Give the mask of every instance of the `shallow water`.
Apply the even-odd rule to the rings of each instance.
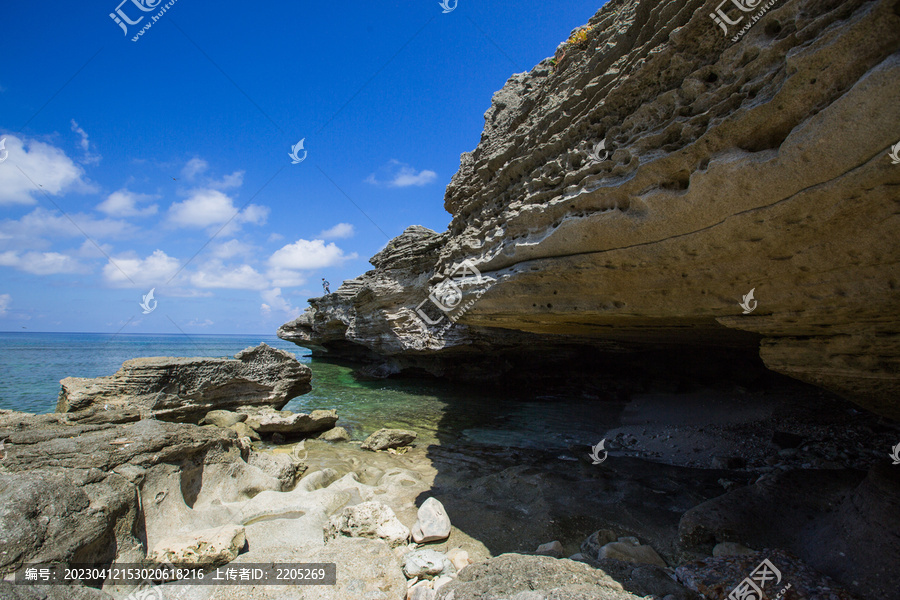
[[[421,443],[463,443],[517,448],[560,449],[576,445],[594,445],[614,423],[619,407],[610,404],[558,397],[527,397],[506,395],[475,387],[428,379],[359,381],[352,375],[352,365],[313,360],[307,350],[273,336],[89,334],[82,333],[0,333],[0,408],[42,413],[54,411],[59,390],[59,380],[67,376],[96,377],[113,374],[127,359],[148,356],[232,356],[244,348],[264,342],[293,354],[313,370],[312,391],[291,401],[285,408],[297,411],[335,408],[340,416],[338,424],[348,429],[354,439],[361,439],[381,427],[407,428],[418,432]]]

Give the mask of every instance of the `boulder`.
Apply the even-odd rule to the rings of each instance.
[[[244,438],[244,437],[248,438],[252,441],[260,441],[261,439],[260,435],[254,430],[248,426],[245,422],[239,422],[227,427],[236,433],[239,437]]]
[[[614,531],[607,529],[601,529],[594,532],[583,541],[580,547],[582,555],[594,560],[599,559],[601,548],[607,544],[617,541],[617,536]]]
[[[563,553],[563,545],[558,541],[553,541],[539,545],[535,551],[535,554],[540,555],[558,558],[562,557]]]
[[[443,506],[437,499],[430,497],[423,502],[422,506],[418,509],[417,520],[412,529],[412,538],[415,543],[426,543],[445,539],[450,536],[451,526],[451,522]]]
[[[565,559],[509,553],[501,555],[482,563],[473,564],[460,571],[455,580],[442,586],[437,592],[437,600],[474,600],[480,598],[506,599],[519,598],[556,598],[570,600],[637,600],[641,597],[625,591],[620,584],[605,573],[586,564]]]
[[[147,555],[148,561],[159,564],[171,563],[179,566],[209,568],[221,566],[234,560],[244,546],[246,540],[244,527],[233,525],[226,526],[169,537],[159,541]]]
[[[281,453],[275,454],[268,452],[251,451],[247,463],[252,466],[256,467],[268,475],[278,480],[281,484],[279,491],[288,491],[294,488],[296,483],[307,469],[307,465],[287,454]]]
[[[402,560],[403,571],[407,578],[412,579],[417,577],[425,579],[433,579],[441,575],[452,575],[456,573],[456,570],[449,558],[442,553],[428,549],[418,549],[405,554]]]
[[[429,580],[423,580],[417,582],[408,589],[406,596],[406,600],[435,600],[435,591],[432,586],[432,582]]]
[[[220,427],[226,428],[236,424],[241,423],[247,420],[247,415],[242,413],[235,412],[224,410],[215,410],[207,413],[199,423],[201,425],[211,424]]]
[[[259,347],[244,349],[232,358],[173,358],[169,357],[139,358],[126,361],[115,375],[92,379],[69,377],[62,380],[57,407],[57,412],[70,413],[69,420],[87,423],[120,423],[152,418],[168,421],[195,423],[213,410],[235,409],[246,406],[264,406],[279,410],[291,399],[310,390],[311,370],[286,352],[261,343]]]
[[[284,435],[294,435],[314,433],[332,428],[339,418],[335,410],[315,410],[310,413],[295,413],[291,411],[282,411],[271,409],[242,408],[240,412],[245,412],[248,416],[246,424],[260,434],[278,433]]]
[[[380,539],[384,541],[392,548],[406,544],[409,537],[409,529],[400,522],[391,508],[384,504],[374,501],[370,501],[345,508],[341,514],[333,516],[325,527],[324,536],[326,541],[342,536]]]
[[[648,564],[662,567],[666,567],[667,565],[653,548],[647,545],[640,545],[629,541],[610,542],[600,549],[599,556],[601,558],[613,559],[640,564]]]
[[[447,552],[447,556],[458,572],[473,562],[469,557],[468,552],[459,548],[454,548]]]
[[[337,426],[320,434],[317,439],[319,439],[330,442],[343,442],[350,441],[351,437],[345,428]]]
[[[417,433],[407,430],[383,428],[371,434],[362,444],[360,448],[375,451],[396,448],[409,445],[416,439]]]

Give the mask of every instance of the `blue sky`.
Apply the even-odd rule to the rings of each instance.
[[[177,333],[269,333],[304,309],[308,297],[321,295],[322,276],[333,286],[372,268],[366,260],[412,223],[443,231],[450,219],[443,207],[443,191],[459,165],[459,155],[477,146],[491,97],[513,73],[529,70],[598,10],[602,1],[459,2],[455,10],[445,14],[437,1],[323,3],[306,1],[265,4],[176,0],[135,42],[131,39],[168,5],[166,0],[116,0],[78,5],[51,0],[43,3],[7,2],[3,8],[3,58],[0,70],[0,167],[0,330]],[[146,315],[138,303],[152,287],[157,309]],[[288,153],[303,138],[306,159],[294,165]],[[124,30],[109,16],[117,10],[135,24]]]

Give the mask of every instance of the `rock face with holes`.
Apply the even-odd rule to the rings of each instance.
[[[310,391],[311,370],[285,351],[262,344],[243,350],[232,358],[173,358],[167,357],[139,358],[126,361],[115,375],[93,379],[69,377],[62,380],[57,412],[71,413],[71,420],[86,423],[123,423],[150,417],[168,421],[196,422],[214,410],[225,410],[248,406],[259,406],[280,409],[292,398]]]
[[[411,227],[370,261],[376,268],[323,298],[312,299],[308,311],[278,332],[284,338],[319,351],[381,360],[372,373],[389,374],[412,366],[451,376],[460,357],[492,355],[490,375],[516,369],[502,354],[513,345],[578,344],[606,351],[699,346],[749,349],[772,370],[827,388],[879,413],[900,418],[900,246],[896,242],[899,169],[887,155],[900,134],[896,85],[900,71],[900,18],[893,0],[833,2],[794,0],[777,4],[735,41],[748,16],[726,33],[709,17],[710,7],[703,1],[621,0],[608,2],[589,22],[590,31],[527,73],[516,74],[494,96],[478,148],[462,155],[460,168],[446,190],[445,206],[453,218],[446,233]],[[753,289],[756,305],[746,316],[738,303]],[[460,276],[460,265],[469,260],[481,275]]]

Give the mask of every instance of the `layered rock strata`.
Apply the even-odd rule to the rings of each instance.
[[[282,337],[321,352],[383,361],[373,372],[384,375],[414,366],[451,376],[460,356],[492,356],[495,362],[485,375],[505,372],[505,352],[511,348],[576,345],[607,352],[698,347],[755,349],[769,369],[830,389],[877,413],[900,418],[900,253],[896,239],[900,169],[888,155],[900,138],[897,84],[900,79],[900,17],[893,0],[829,2],[792,0],[775,4],[755,23],[751,14],[728,14],[742,22],[725,32],[709,15],[714,8],[701,1],[620,0],[608,2],[589,22],[586,34],[528,72],[514,75],[492,100],[479,147],[465,155],[446,192],[445,207],[453,216],[447,231],[439,234],[420,227],[410,228],[371,260],[375,269],[341,286],[334,294],[311,300],[307,313],[278,330]],[[749,315],[738,305],[753,288]]]
[[[292,398],[310,391],[311,370],[285,351],[261,344],[257,347],[244,349],[232,358],[179,358],[165,357],[139,358],[126,361],[115,375],[93,379],[69,377],[61,381],[57,412],[71,414],[70,420],[87,423],[123,423],[148,418],[184,422],[197,422],[210,411],[246,407],[265,407],[280,409]]]

